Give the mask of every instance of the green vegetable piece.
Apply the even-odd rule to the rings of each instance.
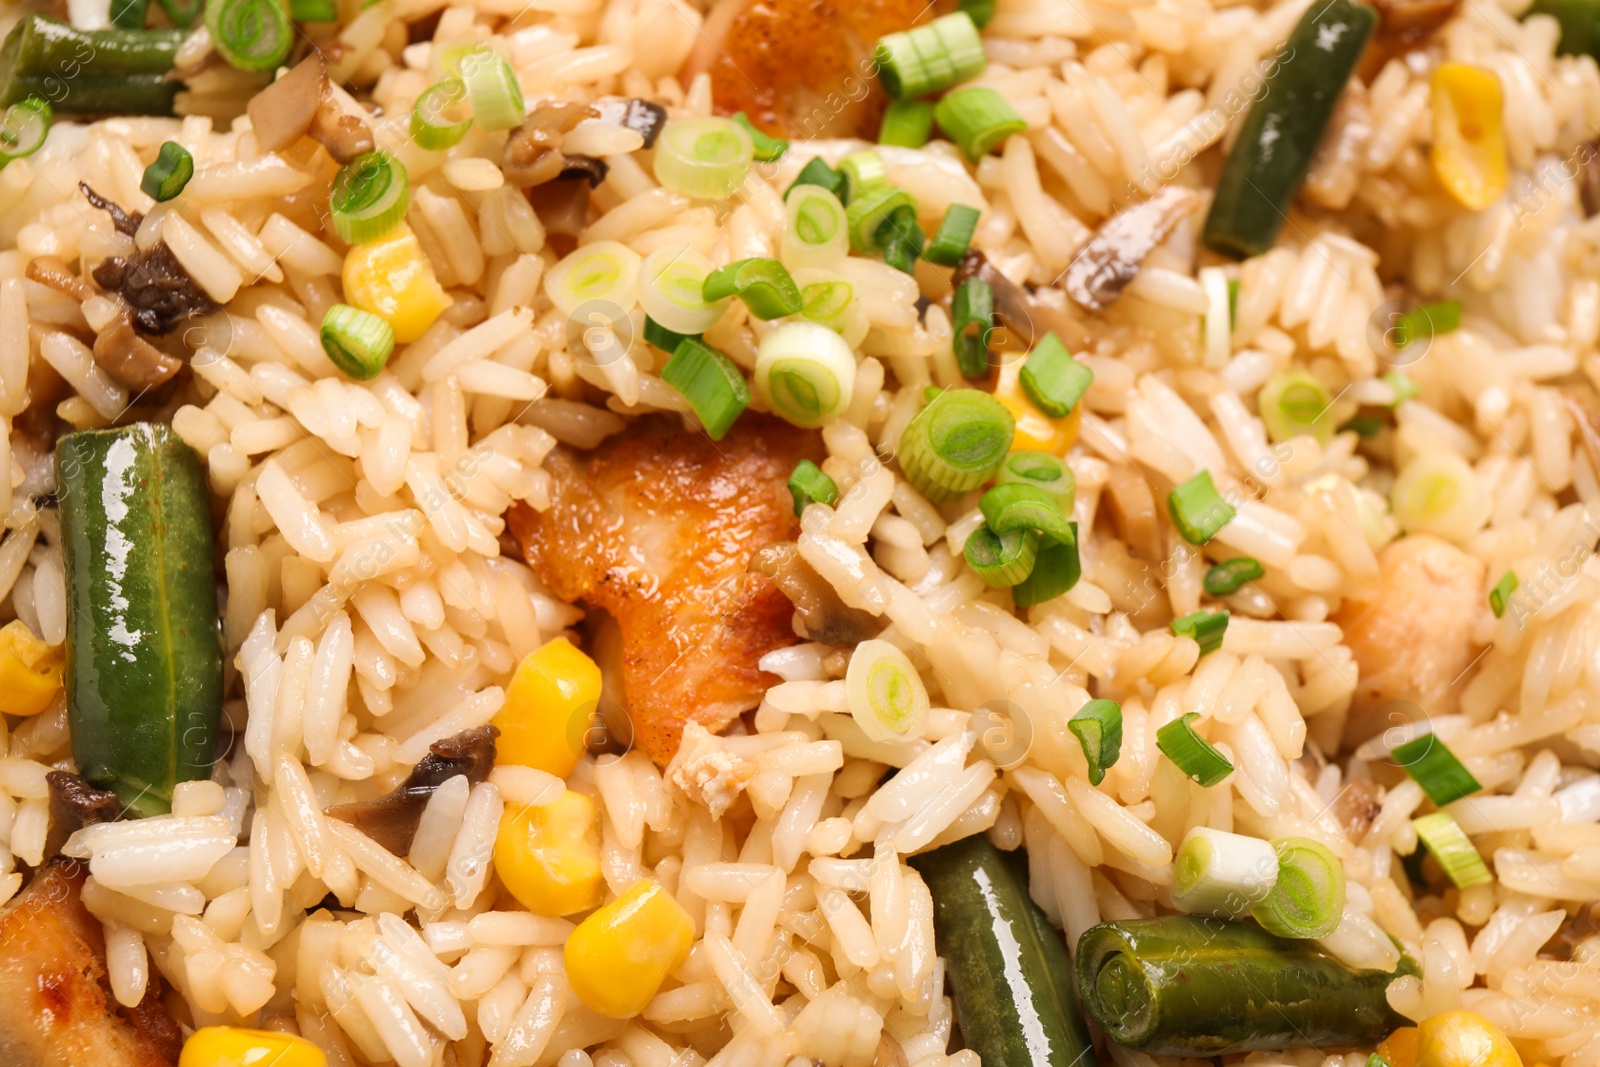
[[[1202,657],[1220,648],[1228,623],[1229,615],[1227,611],[1212,612],[1200,610],[1175,619],[1170,624],[1171,632],[1176,636],[1189,636],[1199,643]]]
[[[1382,430],[1385,425],[1384,419],[1379,415],[1372,413],[1359,413],[1338,427],[1338,432],[1351,431],[1364,438],[1373,436]]]
[[[1394,327],[1395,333],[1394,342],[1398,348],[1403,348],[1416,340],[1454,331],[1460,327],[1462,305],[1457,299],[1424,304],[1400,316]],[[1384,381],[1390,380],[1386,374]]]
[[[967,539],[964,549],[965,559],[983,582],[993,588],[1009,588],[1027,579],[1034,568],[1039,545],[1039,535],[1032,530],[1018,529],[999,535],[985,524],[980,526]]]
[[[1218,597],[1230,595],[1238,591],[1245,583],[1259,579],[1264,576],[1264,566],[1253,557],[1237,557],[1212,566],[1206,573],[1203,580],[1204,589],[1211,596]]]
[[[328,309],[320,329],[320,342],[329,359],[342,371],[356,380],[366,380],[376,377],[383,369],[393,351],[395,340],[392,328],[386,320],[375,314],[349,305],[337,304]]]
[[[984,378],[989,372],[989,340],[993,330],[994,309],[992,288],[988,282],[978,277],[971,277],[962,282],[952,295],[951,318],[954,352],[958,368],[965,378],[972,380]]]
[[[979,210],[963,204],[951,204],[925,253],[926,259],[936,264],[949,267],[956,267],[967,252],[980,215]]]
[[[720,440],[748,405],[750,399],[748,385],[738,367],[726,355],[694,338],[685,337],[678,345],[661,371],[661,378],[685,396],[700,419],[708,435],[713,441]]]
[[[1079,940],[1075,957],[1077,977],[1088,1014],[1120,1045],[1151,1054],[1203,1058],[1259,1050],[1276,1051],[1299,1046],[1370,1046],[1410,1022],[1391,1010],[1385,998],[1386,985],[1399,974],[1417,974],[1415,963],[1404,958],[1396,972],[1351,969],[1305,942],[1279,939],[1253,923],[1188,916],[1169,916],[1103,923],[1087,930]]]
[[[62,113],[106,113],[146,115],[172,115],[174,95],[183,87],[181,82],[169,78],[177,51],[188,33],[177,29],[123,29],[79,30],[58,19],[35,14],[19,19],[0,47],[0,108],[34,96],[44,99],[55,97],[53,108]],[[59,92],[64,83],[71,91]]]
[[[1192,723],[1199,717],[1197,712],[1189,712],[1157,729],[1157,747],[1189,777],[1205,788],[1210,788],[1225,779],[1235,769],[1230,760],[1194,730]]]
[[[1012,587],[1012,597],[1016,606],[1025,607],[1050,600],[1070,590],[1081,577],[1081,563],[1076,537],[1077,523],[1072,521],[1069,525],[1073,535],[1071,542],[1057,544],[1041,541],[1032,570],[1027,577]]]
[[[935,107],[935,119],[940,128],[961,148],[971,162],[976,163],[1007,138],[1026,129],[1026,123],[996,90],[986,87],[970,87],[956,90],[945,95]]]
[[[830,167],[821,157],[815,157],[806,163],[790,186],[785,191],[785,200],[796,187],[807,184],[816,185],[825,189],[842,199],[846,184],[846,178]]]
[[[209,489],[199,457],[166,425],[139,423],[114,429],[74,432],[57,441],[56,473],[67,596],[66,685],[73,756],[80,773],[96,786],[113,790],[129,811],[142,816],[168,812],[177,783],[209,778],[216,755],[222,699],[222,653],[218,621]]]
[[[142,29],[146,19],[149,0],[113,0],[109,14],[109,18],[112,26],[124,29]]]
[[[1417,395],[1420,390],[1414,381],[1407,375],[1400,371],[1392,371],[1381,376],[1380,380],[1389,385],[1394,393],[1394,399],[1390,407],[1396,407]]]
[[[795,467],[788,481],[787,486],[793,498],[795,515],[801,515],[809,504],[815,502],[831,506],[837,501],[839,494],[837,484],[811,460],[803,459]]]
[[[1075,543],[1075,536],[1060,508],[1058,498],[1047,490],[1020,482],[1008,482],[991,487],[980,500],[980,508],[990,529],[1000,535],[1016,530],[1033,530],[1060,544]]]
[[[898,460],[909,484],[933,503],[945,503],[984,484],[1003,462],[1015,434],[1015,421],[1009,410],[991,395],[976,389],[947,389],[932,399],[902,432]]]
[[[1316,841],[1301,837],[1288,837],[1272,841],[1278,860],[1277,880],[1264,900],[1254,908],[1252,915],[1263,928],[1280,937],[1309,940],[1329,937],[1339,925],[1345,902],[1345,879],[1341,862],[1327,847]]]
[[[1441,807],[1481,790],[1482,786],[1441,739],[1431,733],[1425,733],[1391,749],[1390,755],[1421,787],[1435,805]]]
[[[680,342],[687,338],[700,339],[700,335],[691,335],[679,333],[668,329],[652,318],[647,315],[645,319],[643,334],[645,341],[669,353],[674,353]]]
[[[1173,489],[1168,495],[1168,509],[1173,522],[1185,540],[1194,545],[1205,545],[1236,515],[1235,509],[1225,501],[1217,490],[1208,470],[1202,470]]]
[[[1508,569],[1489,594],[1489,600],[1492,611],[1496,618],[1503,617],[1506,608],[1520,583],[1514,571]]]
[[[933,103],[922,100],[897,100],[891,102],[885,110],[880,127],[877,143],[912,148],[921,148],[927,143],[931,135],[933,123]]]
[[[143,172],[140,189],[158,202],[166,202],[179,195],[192,177],[194,172],[193,156],[181,145],[173,141],[163,142],[156,159]]]
[[[336,22],[339,16],[337,3],[333,0],[290,0],[290,11],[292,19],[296,22]]]
[[[709,304],[736,294],[756,317],[767,320],[799,313],[803,305],[800,292],[788,271],[779,261],[768,258],[749,258],[730,263],[706,275],[703,287],[703,300]]]
[[[1039,914],[1016,867],[981,833],[907,860],[922,875],[933,899],[935,936],[940,945],[961,947],[948,953],[947,966],[957,1024],[966,1047],[974,1051],[985,1065],[1037,1065],[1041,1067],[1089,1067],[1096,1061],[1092,1042],[1073,995],[1073,984],[1060,934]]]
[[[779,160],[788,150],[790,142],[785,139],[773,137],[756,127],[745,112],[741,111],[732,116],[733,120],[743,126],[749,134],[754,145],[754,159],[766,162]]]
[[[276,0],[205,0],[205,22],[219,55],[237,69],[253,72],[271,71],[285,61],[293,44],[294,31],[287,12]]]
[[[986,27],[993,17],[997,8],[997,0],[958,0],[957,8],[968,15],[976,27],[980,29]]]
[[[1088,774],[1091,784],[1098,786],[1103,781],[1107,769],[1116,764],[1120,756],[1123,720],[1120,704],[1115,701],[1104,699],[1094,699],[1085,704],[1068,722],[1068,728],[1079,741],[1088,767]]]
[[[1541,14],[1553,16],[1560,26],[1560,35],[1556,51],[1561,55],[1588,55],[1600,57],[1600,7],[1591,0],[1536,0],[1520,17],[1524,19],[1532,15]]]
[[[1054,333],[1047,333],[1035,344],[1019,374],[1019,382],[1024,392],[1037,408],[1051,418],[1065,418],[1081,399],[1094,379],[1092,370],[1074,359]]]

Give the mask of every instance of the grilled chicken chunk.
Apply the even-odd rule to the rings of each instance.
[[[717,109],[728,114],[743,111],[761,128],[778,135],[796,138],[859,136],[875,141],[885,99],[875,77],[872,56],[878,38],[930,20],[936,12],[927,0],[866,0],[857,4],[837,0],[721,0],[711,8],[695,51],[688,61],[684,79],[709,70]]]
[[[761,546],[797,537],[798,529],[786,480],[800,458],[821,459],[819,437],[771,418],[746,413],[720,443],[661,421],[644,424],[586,454],[558,447],[544,463],[552,478],[550,508],[542,513],[520,505],[507,518],[535,574],[559,596],[611,614],[620,629],[623,696],[636,740],[658,764],[666,764],[677,750],[685,723],[694,720],[715,733],[754,705],[776,678],[757,669],[763,654],[795,642],[792,603],[770,579],[749,569],[750,556]]]
[[[169,1067],[181,1041],[176,1026],[161,1008],[154,983],[142,1004],[124,1017],[109,992],[101,926],[83,907],[79,894],[84,872],[83,865],[58,859],[40,870],[29,885],[0,916],[0,1064],[4,1067]]]

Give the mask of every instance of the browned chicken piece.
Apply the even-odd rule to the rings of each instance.
[[[856,4],[839,0],[721,0],[711,8],[696,48],[685,67],[685,79],[709,70],[716,107],[724,115],[744,111],[756,125],[772,134],[796,138],[860,136],[875,140],[886,99],[877,82],[871,58],[878,38],[929,20],[938,12],[928,0],[865,0]]]
[[[508,515],[509,525],[537,576],[559,596],[611,614],[620,628],[624,700],[637,741],[657,763],[665,765],[676,752],[685,722],[696,721],[715,733],[756,704],[776,678],[757,669],[762,654],[798,641],[791,624],[793,604],[767,576],[749,571],[751,555],[764,545],[794,538],[799,533],[786,480],[800,458],[821,459],[819,436],[771,418],[746,414],[720,443],[660,421],[642,424],[587,454],[558,447],[544,463],[552,478],[550,507],[542,513],[522,505]]]
[[[1359,665],[1358,703],[1370,711],[1389,701],[1414,702],[1424,715],[1452,712],[1459,694],[1457,680],[1470,664],[1475,651],[1472,633],[1483,599],[1484,564],[1448,542],[1426,535],[1412,535],[1393,542],[1380,553],[1380,578],[1375,591],[1366,598],[1348,601],[1334,617]]]
[[[0,916],[0,1065],[7,1067],[169,1067],[180,1043],[177,1028],[161,1008],[154,985],[143,1003],[125,1019],[109,992],[101,925],[83,907],[79,894],[85,869],[80,864],[58,859],[40,870],[29,885]]]

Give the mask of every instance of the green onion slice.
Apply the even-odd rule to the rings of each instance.
[[[1365,1067],[1391,1067],[1391,1065],[1377,1052],[1370,1054]]]
[[[933,399],[907,426],[900,440],[899,462],[910,484],[933,503],[946,503],[976,488],[985,482],[1004,461],[1014,435],[1015,423],[1012,414],[990,394],[974,389],[949,389]]]
[[[1048,601],[1069,591],[1081,578],[1081,563],[1077,541],[1077,523],[1071,521],[1068,525],[1072,535],[1072,541],[1059,544],[1041,541],[1032,570],[1026,578],[1012,587],[1012,596],[1015,606],[1024,607]]]
[[[693,117],[668,120],[657,142],[654,166],[656,178],[666,187],[689,196],[708,199],[724,199],[732,195],[745,180],[755,153],[754,143],[745,128],[733,120],[715,117]]]
[[[1122,710],[1117,702],[1107,699],[1093,699],[1084,705],[1068,722],[1068,728],[1079,741],[1088,767],[1088,774],[1091,784],[1098,786],[1103,780],[1108,769],[1116,764],[1120,756],[1123,726]]]
[[[979,578],[992,588],[1010,588],[1025,580],[1033,570],[1039,546],[1038,534],[1030,530],[1014,530],[1005,534],[997,534],[985,524],[978,527],[965,543],[964,556]]]
[[[909,148],[921,148],[927,143],[931,135],[933,122],[933,103],[921,100],[896,100],[890,102],[884,113],[878,137],[878,143]]]
[[[1209,471],[1202,470],[1173,489],[1168,496],[1169,514],[1180,533],[1190,544],[1205,545],[1236,515],[1235,509],[1224,500],[1216,488]]]
[[[297,22],[328,22],[337,21],[339,14],[336,0],[290,0],[290,11],[292,19]]]
[[[1253,557],[1237,557],[1214,565],[1207,570],[1203,580],[1204,589],[1210,596],[1219,597],[1230,595],[1238,591],[1245,583],[1260,579],[1264,574],[1264,566]]]
[[[194,23],[203,13],[204,4],[203,0],[160,0],[160,5],[174,24],[180,27],[187,27]]]
[[[637,253],[618,242],[597,241],[580,247],[560,260],[545,275],[545,289],[553,303],[568,317],[575,317],[579,308],[586,304],[595,305],[586,310],[599,310],[614,322],[624,316],[639,302],[638,285],[643,261]]]
[[[798,189],[810,185],[825,189],[836,197],[842,199],[846,189],[847,179],[819,157],[813,157],[804,166],[784,194],[786,199]]]
[[[337,304],[329,308],[321,325],[320,338],[323,349],[338,368],[351,377],[360,380],[372,379],[382,371],[393,351],[395,338],[392,328],[386,320],[375,314],[349,305]]]
[[[1075,501],[1075,476],[1071,468],[1060,458],[1045,452],[1030,450],[1016,450],[1009,453],[996,473],[997,484],[1019,483],[1041,489],[1052,495],[1063,515],[1071,515]]]
[[[1261,390],[1258,399],[1260,415],[1273,442],[1282,442],[1301,435],[1310,435],[1324,444],[1330,439],[1335,429],[1331,408],[1334,398],[1325,386],[1310,374],[1301,370],[1273,376]]]
[[[1481,527],[1489,512],[1490,502],[1473,468],[1457,454],[1441,451],[1420,453],[1403,466],[1389,489],[1393,514],[1406,529],[1412,532],[1441,532],[1448,536],[1456,535],[1458,531],[1473,532]]]
[[[1494,615],[1497,619],[1503,616],[1512,596],[1521,583],[1514,571],[1508,569],[1489,594],[1489,602]]]
[[[870,740],[885,742],[915,739],[922,733],[928,716],[929,702],[926,690],[914,667],[903,651],[885,640],[871,639],[859,643],[852,653],[845,677],[847,701],[852,717]]]
[[[1052,418],[1064,418],[1080,400],[1093,380],[1093,372],[1086,366],[1074,360],[1054,332],[1045,334],[1036,344],[1020,371],[1019,380],[1024,392],[1040,411]]]
[[[724,354],[692,338],[684,338],[660,373],[662,379],[679,390],[689,402],[712,440],[720,440],[749,403],[748,387],[737,366]]]
[[[915,207],[903,205],[894,209],[874,233],[873,242],[882,250],[885,263],[907,274],[913,274],[916,260],[921,257],[924,244],[924,235],[918,223]]]
[[[940,128],[959,146],[972,162],[978,162],[1006,138],[1026,129],[1026,123],[995,90],[985,87],[972,87],[953,91],[942,98],[935,107],[935,118]]]
[[[1229,620],[1229,614],[1226,610],[1213,612],[1200,610],[1175,619],[1170,624],[1171,632],[1176,636],[1187,636],[1198,642],[1202,656],[1217,650],[1221,646]]]
[[[42,146],[52,125],[53,111],[48,102],[37,96],[30,96],[9,106],[0,119],[0,168],[12,160],[31,155]]]
[[[951,204],[924,255],[930,262],[949,267],[957,266],[970,247],[971,240],[981,214],[977,209],[961,204]]]
[[[1395,370],[1381,376],[1380,380],[1391,387],[1395,397],[1388,407],[1396,407],[1415,397],[1420,390],[1416,383],[1407,375],[1401,371]]]
[[[1430,732],[1421,735],[1393,748],[1390,755],[1422,788],[1432,802],[1441,807],[1478,791],[1483,787],[1440,738]]]
[[[870,254],[881,250],[880,231],[900,209],[909,209],[914,219],[916,205],[911,195],[901,188],[879,183],[853,191],[847,205],[847,223],[851,250],[860,254]]]
[[[801,295],[787,269],[777,260],[766,258],[751,258],[733,262],[708,274],[703,285],[703,300],[713,303],[737,295],[757,318],[769,320],[799,313],[802,307]]]
[[[665,328],[681,335],[698,335],[711,328],[722,318],[731,302],[728,298],[711,301],[704,299],[705,281],[716,269],[709,259],[692,249],[684,247],[663,247],[648,255],[640,266],[637,285],[638,301],[649,317]]]
[[[799,188],[786,202],[786,222],[781,241],[781,258],[790,269],[837,267],[849,254],[849,232],[846,209],[834,194],[821,186],[807,185]]]
[[[1423,304],[1401,315],[1394,328],[1394,341],[1397,347],[1403,347],[1419,339],[1455,331],[1460,327],[1462,304],[1457,299]]]
[[[800,516],[811,503],[820,503],[831,506],[837,501],[839,494],[837,484],[812,461],[807,459],[799,461],[786,484],[793,498],[795,515]]]
[[[1449,813],[1440,811],[1413,819],[1413,825],[1421,842],[1435,858],[1456,886],[1463,889],[1490,883],[1494,879],[1480,855],[1460,826]]]
[[[1327,847],[1316,841],[1301,837],[1287,837],[1272,841],[1278,862],[1276,883],[1263,901],[1253,909],[1252,915],[1263,928],[1280,937],[1295,939],[1319,939],[1331,935],[1341,922],[1345,899],[1345,876],[1340,861]]]
[[[410,200],[406,168],[389,153],[380,150],[365,153],[343,167],[335,177],[330,197],[330,213],[335,232],[350,245],[373,240],[389,232],[404,219]]]
[[[887,184],[887,167],[879,153],[871,150],[865,150],[848,155],[841,160],[837,169],[845,188],[840,195],[841,201],[847,204],[863,190],[874,185]]]
[[[643,336],[648,343],[657,347],[670,354],[674,352],[680,342],[689,337],[699,340],[699,335],[682,334],[668,329],[647,315],[644,322]]]
[[[758,161],[771,162],[779,160],[788,150],[790,142],[784,139],[770,136],[755,126],[745,112],[741,111],[732,116],[734,121],[744,127],[751,139],[753,146],[753,158]]]
[[[516,76],[507,60],[487,45],[480,45],[460,55],[458,61],[459,74],[471,104],[475,121],[486,130],[505,130],[520,126],[526,118],[525,102]]]
[[[909,30],[888,35],[878,40],[874,55],[880,81],[891,99],[923,97],[983,73],[987,63],[978,29],[969,13],[958,11]]]
[[[979,504],[987,525],[996,533],[1002,534],[1017,530],[1035,530],[1057,544],[1075,543],[1075,537],[1055,495],[1035,486],[1018,482],[997,485],[985,492]]]
[[[1364,438],[1373,436],[1382,430],[1386,424],[1381,416],[1371,413],[1358,413],[1338,427],[1338,432],[1351,431]]]
[[[843,335],[850,325],[850,314],[854,306],[854,290],[850,283],[838,280],[823,280],[805,284],[801,289],[802,304],[801,313],[807,319],[822,324]]]
[[[277,0],[208,0],[205,6],[205,23],[218,52],[226,62],[238,69],[255,72],[269,71],[282,64],[287,57],[293,42],[293,29],[287,13]]]
[[[795,425],[807,428],[821,427],[842,414],[850,405],[857,366],[853,351],[838,334],[826,326],[814,322],[794,321],[774,327],[761,339],[754,375],[754,385],[773,413]]]
[[[1240,919],[1268,898],[1278,880],[1280,863],[1277,852],[1271,843],[1259,838],[1198,826],[1190,830],[1181,844],[1174,861],[1172,896],[1174,905],[1186,913],[1229,919]]]
[[[1203,787],[1210,788],[1224,780],[1235,769],[1227,757],[1197,733],[1191,724],[1200,716],[1195,712],[1189,712],[1159,728],[1156,735],[1157,747],[1187,776]]]
[[[951,313],[954,352],[958,368],[964,377],[974,380],[986,377],[989,370],[990,358],[989,341],[994,329],[994,301],[992,287],[984,279],[974,276],[965,280],[956,289],[952,298]]]
[[[166,202],[179,195],[194,174],[194,160],[188,150],[175,141],[166,141],[161,145],[156,158],[144,171],[140,185],[141,190],[158,202]]]
[[[467,95],[466,87],[460,79],[451,77],[428,88],[416,99],[410,119],[410,131],[419,146],[429,151],[441,151],[453,147],[464,139],[473,122],[472,116],[463,114],[463,104]]]

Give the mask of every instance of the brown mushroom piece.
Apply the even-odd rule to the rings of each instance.
[[[995,314],[1001,326],[1016,337],[1023,350],[1031,350],[1039,337],[1054,332],[1062,342],[1075,349],[1088,348],[1093,342],[1083,328],[1068,314],[1046,303],[1024,288],[1014,283],[990,263],[981,251],[969,250],[955,268],[950,280],[952,291],[970,278],[979,278],[988,284],[993,295]],[[1004,344],[994,344],[994,348],[1003,348]]]
[[[465,776],[470,786],[485,781],[494,764],[498,728],[489,725],[472,729],[435,743],[402,783],[389,793],[374,799],[330,806],[324,814],[349,823],[395,855],[407,855],[424,809],[436,789],[454,776]]]
[[[40,256],[29,261],[25,269],[25,277],[62,293],[80,302],[89,299],[93,294],[92,288],[68,268],[57,256]]]
[[[120,384],[135,391],[156,388],[171,380],[184,366],[184,362],[156,348],[136,332],[128,315],[124,313],[100,332],[95,340],[92,351],[96,364]]]
[[[375,140],[370,125],[359,117],[340,107],[331,90],[324,91],[323,99],[316,110],[308,132],[311,137],[323,145],[333,159],[342,165],[348,164],[362,155],[375,149]]]
[[[635,98],[598,101],[592,105],[598,119],[603,122],[624,126],[641,134],[644,140],[643,145],[645,149],[652,149],[667,118],[665,109],[659,105],[645,100]]]
[[[1358,779],[1347,783],[1334,802],[1333,813],[1352,843],[1359,844],[1364,838],[1380,811],[1382,791],[1375,781],[1368,779]]]
[[[515,186],[525,188],[535,187],[557,179],[567,165],[559,146],[563,135],[585,119],[597,116],[595,110],[585,105],[565,103],[551,103],[537,106],[509,137],[502,154],[502,169],[508,182]]]
[[[1194,189],[1168,185],[1149,198],[1122,210],[1104,222],[1075,258],[1063,276],[1062,287],[1078,305],[1089,311],[1099,312],[1107,309],[1139,272],[1144,261],[1182,219],[1200,206],[1203,196]]]
[[[114,792],[97,788],[79,775],[61,771],[50,771],[46,776],[49,795],[48,830],[45,855],[57,855],[70,835],[84,826],[114,821],[121,815],[124,807]]]
[[[752,555],[749,568],[769,577],[792,602],[808,639],[829,645],[852,645],[876,636],[886,623],[868,612],[845,605],[833,588],[800,556],[797,543],[785,541],[765,545]]]
[[[327,95],[328,81],[322,56],[314,51],[310,55],[282,76],[252,97],[246,107],[257,143],[264,151],[278,151],[288,147],[307,134]]]

